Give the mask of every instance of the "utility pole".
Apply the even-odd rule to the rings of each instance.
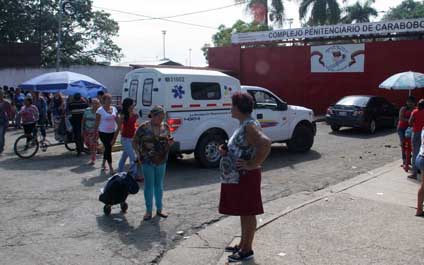
[[[191,58],[192,50],[193,49],[189,48],[189,65],[191,68]]]
[[[166,30],[162,30],[163,38],[163,60],[167,59],[166,58],[165,49],[165,44],[166,32],[167,32]]]
[[[59,12],[58,25],[57,44],[56,63],[56,72],[59,72],[60,64],[61,50],[60,52],[61,46],[61,41],[62,23],[62,15],[63,17],[62,8],[62,0],[59,0]]]
[[[265,24],[267,27],[268,28],[269,19],[268,18],[268,0],[265,0],[265,14],[266,12],[265,17]]]

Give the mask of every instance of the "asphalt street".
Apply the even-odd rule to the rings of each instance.
[[[144,201],[142,192],[128,198],[129,208],[127,215],[120,214],[118,207],[112,210],[113,214],[108,217],[103,215],[101,203],[97,200],[100,189],[109,177],[100,173],[99,163],[94,167],[86,165],[88,156],[78,158],[62,146],[50,148],[44,153],[40,151],[35,157],[29,160],[18,159],[13,153],[12,144],[19,132],[12,131],[7,134],[7,149],[0,159],[0,212],[2,216],[0,220],[0,264],[154,264],[159,262],[164,252],[205,226],[225,217],[218,214],[217,209],[219,194],[219,178],[217,170],[200,168],[191,156],[169,163],[165,183],[164,206],[170,217],[166,220],[155,219],[149,222],[141,222],[144,211]],[[383,130],[374,135],[369,135],[359,130],[347,129],[335,134],[323,123],[319,123],[317,136],[312,150],[305,154],[290,154],[284,145],[274,145],[270,156],[264,165],[262,186],[263,198],[265,202],[303,191],[312,192],[340,182],[399,159],[400,153],[397,136],[394,130]],[[115,164],[119,160],[120,152],[114,154]]]

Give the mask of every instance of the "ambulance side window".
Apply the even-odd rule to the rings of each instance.
[[[137,94],[139,82],[138,80],[132,80],[130,84],[129,95],[129,97],[135,101],[137,101]]]
[[[152,104],[152,97],[153,83],[154,83],[153,79],[149,78],[144,80],[143,89],[142,100],[142,104],[145,106],[151,106]]]
[[[191,84],[191,94],[193,99],[196,100],[217,100],[221,99],[221,88],[219,83],[194,82],[192,83]]]

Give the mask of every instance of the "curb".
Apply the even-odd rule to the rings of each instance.
[[[182,241],[176,246],[165,253],[159,264],[170,265],[183,264],[187,265],[192,264],[217,264],[223,255],[223,248],[227,245],[239,238],[240,231],[238,218],[234,217],[228,217],[216,223],[212,224],[192,235],[189,239]],[[321,190],[309,193],[303,192],[298,193],[271,201],[264,204],[264,208],[273,209],[277,207],[284,208],[284,210],[278,210],[275,212],[267,214],[267,210],[263,219],[259,218],[258,226],[256,231],[258,231],[276,220],[297,210],[327,198],[374,179],[392,170],[393,167],[397,167],[401,160],[396,161],[385,165],[381,167]]]

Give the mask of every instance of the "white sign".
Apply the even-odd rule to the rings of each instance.
[[[336,45],[314,46],[311,47],[311,52],[310,56],[311,60],[311,73],[321,73],[344,72],[364,72],[365,52],[365,44],[349,44],[347,45]]]
[[[257,42],[280,41],[292,39],[308,39],[323,38],[347,36],[370,35],[375,35],[393,33],[420,32],[424,32],[424,18],[417,19],[411,19],[407,20],[391,21],[368,23],[346,24],[332,25],[304,28],[267,31],[243,33],[236,33],[232,35],[232,43],[237,44]]]

